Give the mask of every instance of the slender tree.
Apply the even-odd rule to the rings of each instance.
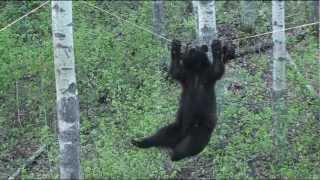
[[[194,1],[193,3],[198,6],[197,10],[198,20],[198,31],[197,29],[198,36],[198,40],[199,44],[206,44],[209,48],[212,41],[212,40],[217,38],[218,37],[217,33],[216,18],[215,1],[213,0],[209,0],[211,1]],[[217,107],[217,114],[221,113],[223,108],[222,107],[224,88],[224,82],[220,80],[220,81],[217,82],[216,90],[217,102],[218,106]],[[211,62],[213,61],[211,53],[208,53],[208,56]]]
[[[73,32],[72,9],[72,1],[52,1],[52,23],[54,55],[57,101],[58,133],[60,152],[60,179],[80,179],[80,141],[79,130],[80,126],[79,119],[79,102],[77,94],[74,57],[73,42]]]
[[[165,33],[165,21],[164,6],[164,2],[166,1],[160,0],[156,0],[154,1],[153,2],[153,20],[154,32],[156,32],[158,34],[164,35]]]
[[[200,34],[198,32],[199,25],[198,22],[198,2],[200,1],[192,1],[193,16],[195,17],[196,25],[196,35]]]
[[[316,15],[315,16],[315,21],[320,22],[320,0],[315,0],[314,5],[315,10],[314,10]],[[319,23],[316,27],[319,29],[317,30],[320,30],[320,26]],[[317,37],[320,39],[320,36]]]
[[[257,3],[256,1],[248,0],[243,0],[245,1],[240,1],[241,11],[241,29],[242,29],[246,32],[253,33],[255,29],[255,23],[257,15]]]
[[[165,1],[161,0],[157,0],[153,1],[153,26],[154,32],[163,36],[167,35],[166,34],[165,29],[166,25],[165,20]],[[163,68],[167,69],[169,65],[169,55],[168,53],[164,53],[160,61],[160,69],[164,69]],[[160,39],[161,44],[163,44],[167,43],[163,40],[165,39]],[[158,37],[156,37],[154,38],[158,39]]]
[[[286,140],[285,115],[286,108],[285,105],[286,81],[286,68],[287,58],[286,45],[285,30],[284,32],[285,26],[285,8],[284,10],[285,1],[281,0],[273,0],[272,3],[272,22],[273,32],[272,37],[274,45],[273,48],[273,82],[272,86],[273,94],[273,110],[274,114],[273,114],[275,146],[277,153],[276,155],[279,161],[279,162],[283,162],[284,156],[286,152],[287,143]]]
[[[308,18],[310,22],[317,22],[319,19],[319,15],[318,11],[319,9],[319,5],[320,1],[318,0],[312,0],[306,3],[307,4],[305,12],[306,10],[308,13],[309,18]],[[318,32],[319,25],[315,25],[314,28],[314,32],[316,36],[317,34],[317,30]]]
[[[314,21],[318,21],[317,20],[319,21],[320,14],[319,16],[320,1],[318,0],[313,0],[311,3],[311,5],[314,9],[314,13],[312,14],[314,14],[313,18],[314,16]]]
[[[209,47],[212,40],[217,38],[216,16],[215,9],[215,1],[213,0],[209,0],[211,1],[199,1],[197,2],[198,6],[198,40],[200,44],[207,44]],[[212,62],[212,58],[210,55],[210,59]]]
[[[318,41],[318,67],[319,67],[318,70],[318,82],[320,82],[320,24],[317,25],[318,31],[317,30],[318,34],[317,32]],[[317,17],[316,21],[319,22],[320,22],[320,0],[317,0],[316,6],[317,8],[317,13],[316,11]],[[320,83],[318,83],[318,97],[320,97]],[[318,117],[317,117],[320,122],[320,109],[318,112]]]

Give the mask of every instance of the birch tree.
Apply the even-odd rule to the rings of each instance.
[[[209,48],[213,39],[219,38],[217,34],[216,17],[215,2],[216,1],[213,0],[209,1],[195,1],[192,3],[197,4],[198,8],[197,10],[198,18],[198,43],[202,45],[202,44],[206,44]],[[217,104],[218,104],[217,109],[217,114],[220,114],[222,111],[222,107],[224,88],[224,82],[220,80],[220,81],[217,82],[216,90]],[[213,61],[211,52],[207,54],[211,62]]]
[[[154,32],[163,36],[166,36],[165,27],[166,27],[165,18],[165,11],[164,6],[165,1],[161,0],[156,0],[154,1],[153,2],[153,26]],[[167,69],[169,66],[169,55],[168,53],[164,53],[163,56],[160,61],[160,66],[161,70],[163,68]],[[162,45],[165,43],[164,39],[160,39],[160,41]],[[157,39],[158,39],[158,37],[154,37]]]
[[[320,24],[317,25],[318,31],[317,30],[318,34],[317,33],[318,40],[318,58],[317,56],[318,60],[317,58],[318,62],[318,77],[317,75],[318,79],[318,82],[320,82]],[[316,4],[317,10],[316,15],[317,13],[317,17],[316,21],[319,22],[320,22],[320,0],[317,0],[317,6]],[[320,97],[320,83],[319,83],[317,88],[318,92],[318,97]],[[320,122],[320,109],[318,112],[318,119]]]
[[[320,0],[314,0],[313,2],[315,15],[314,17],[314,19],[315,17],[314,22],[319,22],[320,20]],[[319,29],[320,27],[320,26],[318,23],[316,26],[316,29]]]
[[[165,25],[164,8],[164,1],[162,0],[157,0],[153,1],[153,20],[154,32],[158,34],[165,35]]]
[[[54,56],[55,72],[56,84],[57,104],[58,132],[60,155],[60,179],[80,179],[80,141],[79,130],[80,126],[79,119],[79,102],[77,94],[75,70],[73,43],[73,32],[72,9],[72,1],[52,1],[52,24],[53,38]]]
[[[286,140],[285,116],[285,105],[286,81],[286,66],[287,56],[286,49],[285,26],[285,20],[284,22],[285,17],[284,0],[273,0],[272,3],[272,22],[273,32],[272,37],[274,45],[273,48],[273,75],[272,73],[273,81],[272,87],[273,93],[273,121],[274,125],[273,129],[274,133],[275,147],[277,151],[278,161],[282,162],[284,158],[284,154],[286,150],[287,145]]]
[[[193,15],[195,17],[196,29],[195,27],[196,31],[195,29],[197,36],[199,34],[198,31],[199,26],[198,23],[198,2],[200,1],[192,1]]]
[[[245,1],[240,1],[241,11],[241,20],[240,18],[241,25],[241,29],[242,29],[246,32],[250,32],[248,33],[254,32],[255,28],[255,23],[257,16],[257,6],[256,8],[257,3],[256,1],[250,0],[243,0]]]
[[[217,38],[216,16],[215,9],[215,1],[211,0],[209,1],[199,1],[197,2],[198,6],[198,40],[200,44],[206,44],[209,48],[212,41],[212,40]],[[210,61],[212,61],[212,58],[209,52],[210,57]]]
[[[310,2],[310,5],[312,8],[313,13],[310,14],[312,14],[311,17],[313,18],[312,21],[315,22],[319,19],[319,12],[318,14],[319,10],[319,5],[320,1],[318,0],[314,0]]]

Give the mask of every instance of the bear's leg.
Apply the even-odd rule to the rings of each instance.
[[[189,135],[186,136],[180,143],[175,146],[171,154],[170,154],[172,162],[173,161],[178,161],[184,158],[196,155],[202,151],[206,146],[209,142],[212,133],[212,129],[208,129],[208,127],[200,126],[196,127],[194,127],[190,130]]]
[[[177,124],[176,122],[162,128],[155,134],[149,137],[141,139],[142,140],[132,140],[132,144],[140,148],[160,147],[166,147],[173,148],[181,139],[181,132],[180,134],[181,129]]]

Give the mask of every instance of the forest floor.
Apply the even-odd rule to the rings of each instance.
[[[173,177],[177,179],[196,178],[214,178],[228,177],[228,172],[234,175],[241,174],[237,178],[250,177],[260,179],[269,178],[273,170],[272,164],[276,162],[269,140],[271,114],[269,110],[271,106],[272,99],[271,97],[272,75],[271,67],[272,63],[272,49],[269,47],[256,53],[250,53],[235,59],[229,64],[224,80],[225,84],[224,119],[219,122],[219,126],[213,135],[212,141],[205,152],[198,156],[188,159],[177,165],[161,158],[162,165],[161,169],[165,169],[165,177]],[[301,94],[299,89],[305,89],[292,77],[288,88],[291,92],[288,97],[290,110],[292,120],[297,122],[289,121],[290,127],[287,139],[291,144],[292,157],[288,160],[288,177],[299,177],[303,177],[311,171],[319,177],[319,172],[318,168],[310,169],[314,165],[319,165],[319,146],[315,140],[320,136],[320,124],[315,124],[315,118],[313,112],[319,105],[307,94]],[[1,152],[0,159],[0,179],[4,179],[13,174],[23,163],[29,157],[41,146],[43,141],[34,141],[42,137],[33,137],[32,133],[22,132],[16,134],[22,135],[15,141],[10,142],[10,137],[5,136],[7,129],[0,132],[0,143],[7,149]],[[57,150],[51,150],[58,145],[54,144],[53,148],[49,148],[32,162],[22,173],[24,178],[32,178],[36,177],[47,178],[57,177],[57,168],[56,160]],[[313,62],[309,64],[308,59],[314,59],[316,49],[310,46],[310,39],[302,37],[303,38],[289,44],[289,51],[294,59],[300,58],[305,54],[306,61],[296,62],[300,67],[303,62],[304,76],[308,77],[312,86],[316,87],[318,82],[312,78],[310,71],[316,69]],[[99,161],[101,150],[96,149],[100,144],[94,144],[94,140],[85,137],[83,145],[84,162],[97,165]],[[100,107],[84,106],[81,110],[95,116],[104,110],[104,104]],[[94,125],[83,130],[83,136],[97,133]],[[38,131],[41,127],[32,127],[25,131]],[[118,128],[115,133],[124,133],[125,128]],[[123,151],[116,146],[109,149],[111,151]],[[224,29],[220,31],[232,34],[234,30]],[[113,141],[120,141],[125,136],[114,137]],[[305,52],[295,51],[305,48]],[[127,162],[126,158],[131,157],[126,155],[123,161]],[[300,102],[306,102],[306,104],[297,104]],[[100,118],[93,118],[98,122]],[[86,170],[83,166],[85,173],[91,170]],[[301,166],[301,170],[295,170]]]

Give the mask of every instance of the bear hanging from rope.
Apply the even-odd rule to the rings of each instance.
[[[214,40],[211,45],[213,61],[211,64],[207,55],[208,51],[208,47],[205,45],[193,47],[188,46],[182,53],[180,41],[174,40],[171,45],[171,63],[169,72],[170,76],[181,84],[182,90],[180,102],[178,111],[176,115],[176,121],[160,129],[158,132],[151,136],[138,140],[132,140],[132,144],[140,148],[146,148],[155,147],[168,148],[170,151],[170,156],[172,161],[177,161],[187,157],[193,156],[199,154],[206,146],[209,142],[212,133],[216,125],[217,120],[216,107],[216,103],[214,87],[216,82],[221,78],[225,70],[225,65],[230,59],[234,58],[235,53],[234,48],[231,44],[223,46],[220,40]]]

